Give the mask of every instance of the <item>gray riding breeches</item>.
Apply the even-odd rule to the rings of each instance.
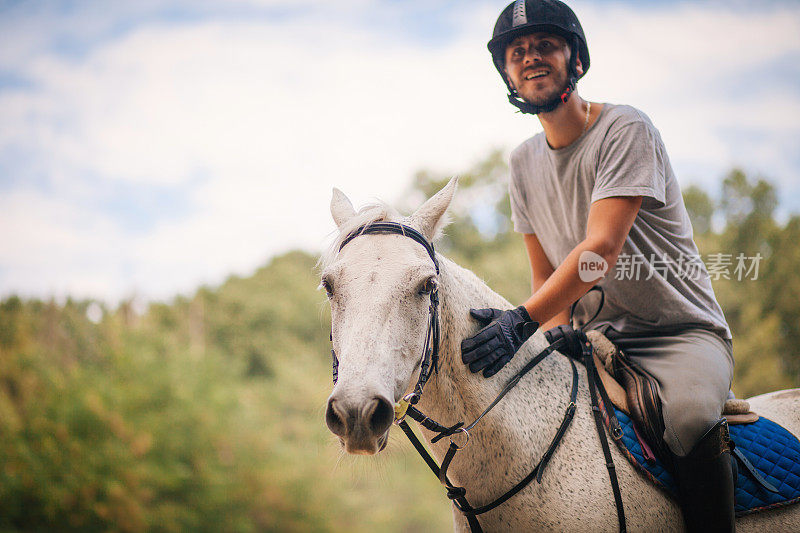
[[[679,456],[686,456],[702,436],[719,420],[731,386],[734,364],[731,341],[722,338],[716,333],[703,329],[689,329],[663,336],[626,336],[610,328],[604,334],[634,361],[657,379],[665,426],[664,440],[672,452]]]

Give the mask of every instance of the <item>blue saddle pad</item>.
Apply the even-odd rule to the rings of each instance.
[[[780,492],[774,494],[762,487],[752,479],[745,469],[740,466],[735,491],[735,510],[738,517],[743,515],[800,502],[800,441],[780,425],[762,416],[754,423],[730,426],[730,435],[736,446],[763,477]],[[675,496],[676,488],[674,480],[659,460],[654,465],[645,461],[641,446],[635,434],[632,421],[628,415],[615,408],[616,415],[623,429],[623,436],[617,443],[622,451],[635,466],[657,485]]]

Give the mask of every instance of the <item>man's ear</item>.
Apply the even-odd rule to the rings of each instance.
[[[579,51],[576,51],[576,70],[579,77],[583,75],[584,73],[581,60]]]
[[[514,85],[513,81],[509,75],[506,67],[503,68],[504,75],[510,87],[514,90],[516,90],[516,88]]]

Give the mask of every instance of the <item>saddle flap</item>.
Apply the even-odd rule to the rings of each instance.
[[[670,457],[663,440],[664,426],[657,380],[642,368],[627,357],[610,341],[601,332],[594,331],[586,335],[597,348],[597,354],[604,364],[604,370],[610,367],[615,378],[614,383],[625,400],[625,412],[631,416],[637,428],[637,433],[663,461]],[[619,402],[612,399],[612,403],[622,410]],[[609,373],[609,381],[613,379]]]
[[[752,473],[743,468],[738,469],[735,491],[735,513],[739,516],[789,505],[800,503],[800,441],[783,427],[762,416],[754,423],[729,427],[731,438],[736,444],[735,449],[745,457],[757,473],[761,477],[778,491],[773,493],[755,480]],[[634,426],[630,418],[618,410],[616,414],[623,430],[623,438],[616,442],[619,448],[632,464],[647,478],[674,497],[677,489],[674,479],[660,460],[653,462],[647,461],[639,440],[636,436]]]

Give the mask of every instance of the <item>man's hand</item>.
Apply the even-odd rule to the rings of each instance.
[[[538,328],[539,324],[531,319],[524,305],[515,309],[503,311],[491,308],[485,309],[471,309],[470,314],[484,327],[473,337],[463,340],[461,344],[463,364],[468,364],[470,369],[473,373],[483,370],[484,377],[488,378],[497,373],[514,355],[522,345]]]

